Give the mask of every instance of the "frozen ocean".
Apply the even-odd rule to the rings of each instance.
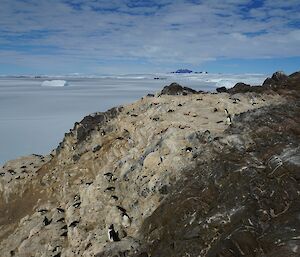
[[[267,75],[263,74],[243,74],[239,75],[207,74],[140,74],[138,75],[128,75],[93,77],[46,77],[41,78],[27,77],[0,77],[0,164],[17,157],[32,154],[48,154],[52,149],[56,148],[59,142],[63,139],[64,133],[69,131],[73,126],[74,122],[79,121],[88,114],[99,111],[105,111],[111,107],[128,103],[134,101],[147,94],[159,91],[163,86],[168,85],[172,82],[177,82],[184,86],[191,87],[198,90],[208,90],[213,91],[216,87],[225,86],[230,87],[239,82],[243,82],[251,84],[261,84]],[[53,80],[59,80],[53,83]]]

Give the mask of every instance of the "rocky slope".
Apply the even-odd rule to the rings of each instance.
[[[114,108],[104,113],[97,113],[87,116],[68,133],[58,148],[49,156],[30,156],[6,163],[0,171],[0,242],[1,256],[133,256],[137,257],[158,256],[283,256],[300,256],[300,200],[299,171],[300,159],[299,136],[299,91],[300,77],[298,72],[289,76],[274,76],[278,81],[269,80],[261,87],[234,88],[219,94],[199,92],[173,84],[154,96],[149,95],[132,104]],[[110,243],[107,233],[111,223],[118,234],[118,241]]]

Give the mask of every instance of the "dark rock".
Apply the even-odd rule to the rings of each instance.
[[[236,84],[235,85],[234,87],[227,90],[227,92],[231,94],[242,93],[249,92],[251,88],[252,87],[248,84],[246,84],[244,83],[240,82]]]
[[[276,85],[282,84],[283,83],[287,81],[288,80],[288,76],[281,71],[278,71],[274,73],[271,78],[267,78],[263,83],[263,86]]]
[[[227,88],[224,86],[216,88],[216,91],[219,93],[227,92]]]
[[[226,90],[226,92],[230,93],[231,94],[251,92],[257,93],[270,92],[274,91],[278,93],[287,97],[292,98],[299,97],[300,95],[299,87],[300,83],[300,72],[296,72],[288,76],[281,72],[277,72],[273,74],[271,78],[268,78],[264,81],[263,86],[251,86],[247,84],[243,83],[238,83],[232,88]],[[236,101],[233,103],[237,103]]]
[[[166,195],[167,193],[168,195],[168,186],[167,185],[163,185],[160,189],[159,187],[159,190],[158,190],[160,194]]]
[[[187,87],[183,87],[180,85],[176,83],[173,83],[168,86],[165,86],[161,92],[160,95],[182,95],[195,94],[199,93],[197,91]]]
[[[116,107],[112,108],[105,112],[101,112],[92,114],[85,117],[84,117],[82,121],[78,123],[75,123],[73,130],[72,130],[68,133],[66,133],[64,140],[61,142],[56,150],[57,153],[59,154],[62,149],[63,149],[64,145],[65,138],[71,135],[75,134],[77,141],[78,145],[79,144],[85,140],[91,131],[95,130],[97,127],[100,128],[104,126],[108,120],[116,118],[119,113],[122,112],[123,108],[122,106],[120,107]]]

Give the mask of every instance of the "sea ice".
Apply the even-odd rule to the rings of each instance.
[[[41,85],[42,86],[60,87],[63,87],[68,85],[67,81],[63,80],[45,80],[47,81],[43,81]]]

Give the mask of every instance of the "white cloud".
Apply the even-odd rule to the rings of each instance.
[[[264,5],[258,8],[249,10],[244,6],[252,1],[246,0],[229,0],[225,1],[207,0],[203,1],[199,4],[183,1],[153,1],[150,6],[148,1],[135,7],[128,4],[135,1],[112,0],[108,1],[62,1],[30,0],[26,1],[6,0],[1,0],[0,17],[0,44],[2,45],[0,54],[1,62],[5,61],[3,57],[9,55],[15,63],[23,65],[30,63],[38,65],[46,59],[50,60],[48,65],[55,65],[56,61],[60,61],[61,68],[80,63],[94,67],[99,62],[120,61],[142,59],[150,63],[159,63],[163,65],[171,65],[175,63],[184,63],[197,64],[220,57],[233,58],[288,57],[299,55],[300,51],[299,36],[299,30],[292,28],[291,22],[300,23],[299,10],[299,1],[266,1]]]

